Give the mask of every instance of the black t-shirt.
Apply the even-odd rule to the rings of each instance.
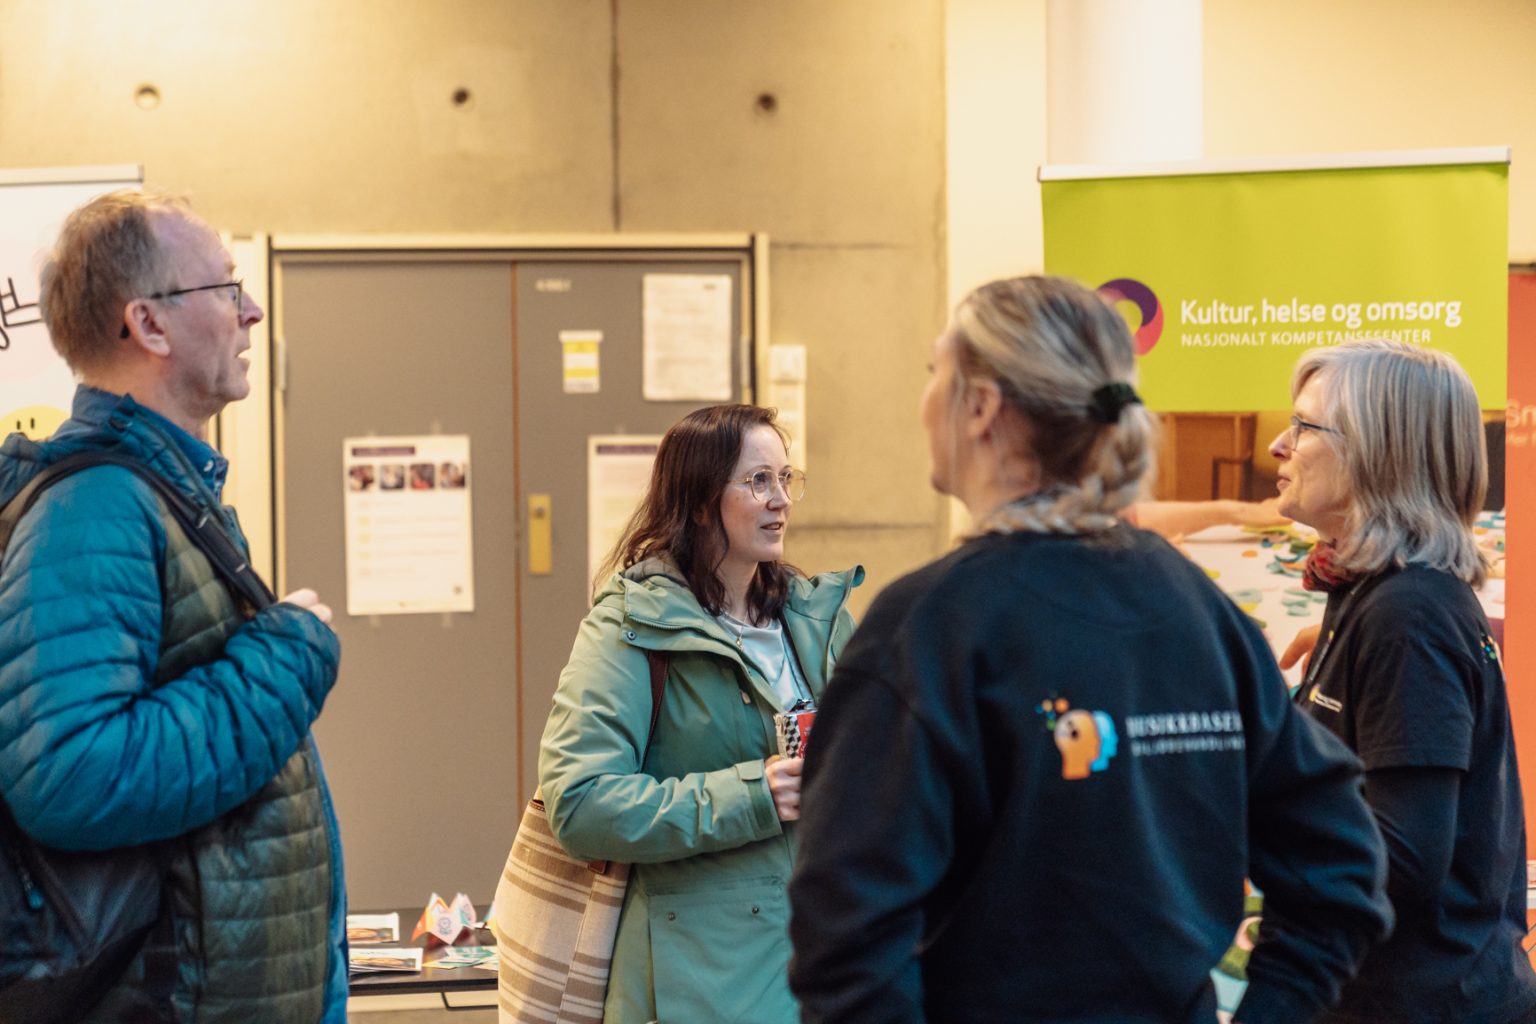
[[[1505,1024],[1536,1008],[1536,977],[1519,943],[1525,931],[1526,876],[1524,814],[1503,671],[1485,617],[1470,587],[1450,574],[1418,565],[1368,578],[1331,593],[1312,667],[1296,697],[1303,708],[1356,752],[1369,773],[1418,768],[1455,769],[1461,779],[1455,812],[1456,836],[1449,869],[1435,896],[1396,902],[1397,923],[1392,937],[1372,950],[1328,1021],[1355,1022]]]

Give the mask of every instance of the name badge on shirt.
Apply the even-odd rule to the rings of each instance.
[[[1309,699],[1313,703],[1333,712],[1342,712],[1342,702],[1321,693],[1321,684],[1314,684]]]

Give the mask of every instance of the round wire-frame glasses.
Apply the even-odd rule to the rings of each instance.
[[[772,497],[776,488],[781,491],[792,501],[801,501],[805,494],[806,475],[803,471],[796,469],[786,470],[777,474],[767,469],[759,469],[746,479],[732,481],[749,487],[755,499],[764,503],[768,502]]]

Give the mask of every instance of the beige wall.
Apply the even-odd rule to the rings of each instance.
[[[1536,258],[1536,91],[1531,72],[1536,52],[1536,4],[1529,0],[1344,0],[1290,0],[1284,3],[1257,3],[1250,0],[1205,0],[1205,136],[1207,157],[1466,146],[1511,145],[1514,153],[1510,174],[1510,254],[1522,262]]]
[[[1515,156],[1510,175],[1510,256],[1517,261],[1536,260],[1536,91],[1529,80],[1536,49],[1536,4],[1529,0],[1478,0],[1460,5],[1434,0],[1297,0],[1259,4],[1252,0],[1204,0],[1204,123],[1207,158],[1511,144]],[[977,283],[999,276],[1038,269],[1042,262],[1037,166],[1046,160],[1046,0],[948,0],[947,15],[950,240],[948,293],[952,303]]]
[[[946,108],[948,138],[947,190],[949,207],[948,305],[952,307],[972,288],[994,279],[1039,271],[1043,265],[1042,220],[1037,168],[1047,160],[1046,0],[949,0],[947,6],[947,50],[948,62]]]
[[[5,32],[0,37],[0,159],[6,166],[142,162],[152,185],[188,193],[209,220],[229,231],[341,231],[608,230],[611,172],[608,2],[571,0],[560,3],[441,0],[270,0],[247,2],[3,0]],[[146,82],[160,89],[161,105],[147,112],[134,105],[135,90]],[[457,110],[449,97],[459,85],[471,89],[473,101]]]
[[[808,347],[811,498],[799,508],[789,555],[809,570],[865,562],[871,579],[854,604],[860,611],[879,585],[934,553],[940,504],[929,491],[914,410],[928,342],[944,320],[944,18],[941,0],[883,0],[880,5],[789,0],[766,4],[585,0],[273,0],[217,3],[0,0],[0,167],[143,163],[151,186],[188,193],[208,220],[230,232],[425,232],[756,231],[770,234],[772,340]],[[145,83],[160,90],[160,106],[141,110],[134,94]],[[471,94],[461,107],[450,100],[459,87]],[[764,93],[776,100],[771,114],[758,105]]]

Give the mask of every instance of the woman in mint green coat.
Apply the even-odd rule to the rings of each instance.
[[[863,577],[862,568],[807,578],[781,560],[790,511],[804,491],[804,474],[792,468],[772,410],[727,404],[695,411],[676,424],[661,441],[646,497],[611,558],[616,569],[580,627],[543,736],[538,774],[552,830],[572,857],[634,864],[616,941],[604,1015],[605,1024],[794,1023],[800,1016],[788,986],[787,884],[794,857],[801,760],[778,757],[773,715],[821,695],[838,653],[854,629],[846,598]],[[664,652],[670,665],[654,733],[646,747],[652,712],[647,651]]]

